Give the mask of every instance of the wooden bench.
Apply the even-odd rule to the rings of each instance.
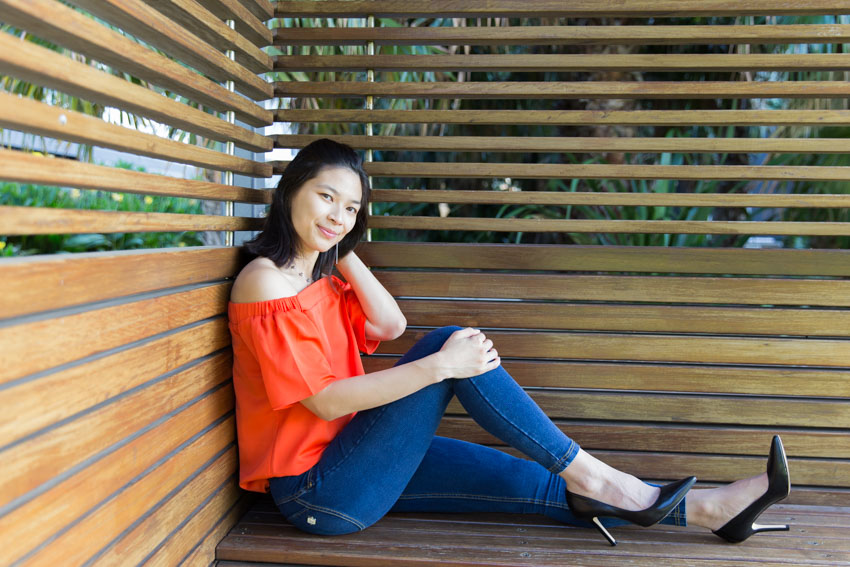
[[[361,253],[400,303],[411,327],[399,340],[383,344],[376,355],[366,358],[367,371],[386,368],[430,328],[451,324],[479,326],[496,342],[507,368],[559,426],[588,450],[613,465],[647,479],[669,480],[693,474],[707,487],[764,471],[771,436],[780,433],[788,453],[794,488],[791,496],[764,516],[767,523],[791,523],[791,532],[759,535],[733,547],[701,528],[617,529],[620,546],[610,549],[595,531],[554,525],[546,519],[525,517],[392,515],[358,535],[322,539],[299,533],[280,518],[269,498],[262,498],[218,546],[220,565],[263,563],[335,565],[416,565],[436,561],[453,565],[603,565],[736,563],[850,565],[850,435],[850,350],[848,346],[850,289],[848,251],[756,250],[369,243]],[[482,430],[453,401],[438,433],[498,447],[500,443]]]

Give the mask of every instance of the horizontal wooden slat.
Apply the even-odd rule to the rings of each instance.
[[[0,260],[0,267],[5,275],[0,281],[0,312],[4,318],[160,289],[223,279],[234,276],[237,271],[237,250],[233,248],[199,247],[187,249],[139,250],[115,252],[100,252],[49,256],[8,258]]]
[[[663,221],[598,220],[582,219],[571,220],[553,219],[488,218],[473,218],[390,216],[371,216],[370,227],[378,229],[517,232],[538,233],[544,232],[603,233],[679,234],[776,235],[845,236],[850,236],[850,223],[832,222],[800,222],[714,221]]]
[[[260,48],[272,45],[273,41],[273,32],[238,0],[207,0],[204,4],[205,8],[222,20],[234,20],[236,32]]]
[[[219,545],[217,555],[220,567],[244,567],[254,560],[283,565],[395,565],[416,566],[436,562],[454,567],[469,567],[485,564],[495,567],[560,566],[636,566],[641,564],[668,567],[686,564],[693,567],[710,567],[717,564],[738,565],[847,565],[844,542],[839,543],[846,528],[841,520],[845,511],[841,509],[790,506],[784,505],[770,509],[763,517],[763,522],[794,524],[794,533],[761,535],[762,546],[749,542],[743,546],[725,545],[708,531],[660,526],[651,529],[614,528],[615,535],[623,544],[611,548],[593,529],[571,527],[543,518],[518,515],[390,514],[371,528],[344,538],[322,538],[323,545],[317,547],[315,538],[306,537],[279,515],[269,515],[264,523],[241,522]]]
[[[88,515],[62,534],[47,547],[42,549],[21,564],[30,566],[61,563],[80,564],[97,554],[105,559],[105,564],[110,564],[114,547],[110,545],[103,557],[99,553],[106,542],[111,542],[129,528],[153,506],[171,491],[177,489],[186,476],[199,467],[204,466],[206,461],[232,442],[232,429],[219,426],[109,501],[92,514]],[[231,446],[210,467],[209,472],[189,482],[186,486],[202,490],[208,489],[207,484],[216,482],[232,474],[236,467],[237,456],[235,447]],[[142,540],[144,547],[135,549],[134,554],[141,552],[143,557],[155,549],[158,541]],[[181,521],[185,518],[171,518],[170,522]],[[97,534],[98,537],[85,537],[89,534]],[[126,537],[136,536],[135,530]],[[181,511],[181,515],[192,511]],[[149,525],[144,523],[137,527]]]
[[[640,302],[710,304],[834,306],[839,307],[850,307],[850,280],[819,279],[676,277],[581,275],[522,273],[467,273],[436,271],[401,271],[377,269],[373,272],[385,287],[396,296],[416,297],[477,298],[577,301],[612,302]]]
[[[99,118],[0,92],[0,127],[95,146],[104,147],[135,154],[222,171],[230,171],[256,177],[270,177],[273,169],[269,164],[229,155],[214,150],[185,143],[109,123]]]
[[[712,207],[821,208],[841,208],[850,206],[850,194],[816,194],[740,193],[644,193],[620,192],[516,191],[419,190],[415,189],[373,189],[370,195],[371,202],[477,204],[509,204],[526,205],[531,204],[557,206],[579,205],[604,206]]]
[[[240,492],[240,499],[227,513],[221,520],[215,523],[208,523],[207,526],[212,526],[203,540],[187,555],[182,564],[185,565],[210,565],[215,559],[215,549],[217,545],[247,512],[254,499],[247,496],[244,492]]]
[[[662,424],[633,424],[563,421],[556,422],[561,430],[587,450],[667,452],[696,453],[764,457],[775,432],[768,428],[701,427],[696,425]],[[830,458],[850,458],[850,439],[843,432],[791,429],[780,432],[785,451],[797,458],[811,457]],[[488,445],[500,445],[500,441],[485,431],[469,417],[447,416],[442,420],[437,434]]]
[[[615,44],[636,45],[723,44],[818,43],[845,43],[850,37],[850,26],[838,24],[792,25],[699,25],[675,26],[664,25],[554,26],[433,27],[329,28],[278,28],[274,30],[274,44],[281,47],[288,45],[362,45],[369,41],[379,45],[607,45]]]
[[[850,5],[844,0],[821,1],[816,4],[790,2],[783,0],[762,0],[757,3],[741,5],[725,0],[575,0],[567,4],[553,0],[527,0],[519,7],[514,0],[469,0],[461,4],[447,0],[440,0],[423,3],[411,3],[404,0],[375,0],[352,3],[346,1],[328,0],[318,3],[307,0],[289,0],[275,3],[275,17],[332,17],[373,15],[377,17],[417,17],[421,16],[462,17],[587,17],[594,18],[620,16],[649,17],[707,16],[776,15],[783,14],[792,15],[839,14],[850,13]]]
[[[0,352],[5,364],[0,370],[0,383],[102,352],[195,322],[218,315],[225,312],[230,289],[229,282],[128,303],[89,310],[56,318],[0,327]],[[45,349],[44,344],[51,344],[51,349]]]
[[[690,82],[643,81],[527,82],[422,82],[418,81],[400,82],[337,81],[319,82],[279,81],[274,83],[275,96],[284,97],[320,96],[328,98],[378,96],[388,98],[514,99],[572,99],[595,98],[636,99],[706,99],[729,98],[843,98],[850,95],[850,84],[844,81],[701,81],[697,91]],[[283,116],[290,111],[278,110],[275,116]],[[641,114],[641,112],[630,112],[626,114]]]
[[[788,71],[798,70],[817,71],[840,71],[850,69],[850,54],[812,54],[803,55],[785,54],[666,54],[650,55],[638,54],[616,55],[578,54],[493,55],[386,55],[364,56],[358,55],[274,56],[274,69],[285,71],[363,71],[371,69],[377,71],[456,71],[535,72],[539,71],[564,72],[637,71],[678,72],[687,71],[710,72],[725,72],[759,70]],[[699,90],[698,84],[692,87]]]
[[[526,164],[458,162],[449,163],[375,162],[364,165],[368,174],[380,177],[417,177],[440,178],[459,177],[470,178],[481,177],[547,179],[551,178],[574,179],[657,179],[756,180],[835,181],[850,181],[850,167],[844,166],[688,166],[609,164]],[[275,172],[282,171],[284,162],[275,162]]]
[[[169,565],[175,565],[200,540],[200,535],[191,533],[202,529],[195,514],[197,508],[201,507],[208,498],[212,497],[215,502],[230,504],[238,488],[234,474],[238,463],[237,449],[233,447],[203,469],[185,485],[177,487],[177,492],[136,525],[98,557],[98,563],[105,566],[122,567],[129,564],[149,564],[149,556],[156,551],[161,563],[170,553],[174,554]],[[180,529],[185,522],[191,529]],[[150,506],[152,502],[148,501],[144,506]]]
[[[209,322],[185,329],[117,353],[13,385],[4,391],[4,398],[12,409],[0,417],[0,448],[60,422],[141,385],[157,377],[228,346],[230,339],[226,321],[221,317]],[[52,392],[50,397],[43,396],[45,391]]]
[[[140,39],[185,62],[199,71],[221,82],[233,80],[237,90],[254,100],[262,100],[271,98],[272,88],[264,80],[246,68],[231,60],[214,46],[207,43],[180,25],[144,3],[143,0],[75,0],[76,5]]]
[[[267,203],[271,201],[271,192],[267,191],[133,171],[121,168],[103,166],[67,159],[60,159],[36,155],[25,152],[0,148],[0,179],[7,181],[122,192],[215,200],[229,200],[242,202]]]
[[[358,149],[451,152],[462,151],[469,152],[546,153],[568,152],[587,153],[593,152],[678,153],[850,153],[850,141],[842,139],[818,138],[678,138],[656,137],[564,137],[558,136],[542,137],[436,136],[373,136],[349,135],[329,137]],[[279,135],[274,137],[276,148],[301,148],[317,139],[329,136],[313,135]]]
[[[691,424],[746,425],[780,427],[802,427],[847,428],[850,423],[846,401],[838,400],[775,399],[744,396],[732,397],[628,393],[592,393],[574,392],[532,391],[528,394],[546,414],[553,419],[598,420],[610,421]],[[455,399],[449,404],[448,413],[465,413],[460,403]],[[850,487],[850,476],[841,485]]]
[[[273,3],[269,0],[239,0],[242,5],[251,13],[264,22],[270,19],[274,16],[274,8]]]
[[[665,333],[695,333],[749,335],[850,336],[850,310],[840,310],[666,306],[646,306],[622,304],[610,305],[597,305],[539,302],[454,301],[429,299],[425,300],[400,300],[399,305],[407,318],[408,325],[436,327],[455,324],[461,320],[465,326],[493,328],[584,330]]]
[[[162,2],[151,0],[143,0],[144,2],[210,45],[222,51],[233,50],[237,63],[258,74],[262,74],[271,70],[271,61],[270,57],[247,39],[230,27],[203,5],[193,0],[172,0],[168,2]]]
[[[121,441],[216,387],[232,375],[232,355],[228,351],[204,360],[134,393],[54,428],[34,438],[7,448],[2,452],[5,472],[3,482],[0,486],[0,506],[10,504],[45,483],[72,471],[79,465],[96,456],[105,449]]]
[[[0,72],[43,86],[53,88],[84,99],[121,109],[221,141],[231,140],[238,146],[255,151],[265,151],[271,148],[272,140],[185,104],[57,53],[28,41],[22,41],[5,33],[0,35]]]
[[[4,22],[29,31],[35,36],[47,38],[74,51],[88,55],[112,67],[126,71],[133,76],[160,86],[221,111],[233,110],[239,119],[255,127],[269,125],[272,121],[272,113],[247,99],[234,93],[198,74],[187,70],[184,66],[143,46],[89,18],[53,0],[2,0]]]
[[[850,344],[847,340],[717,337],[622,334],[488,331],[487,336],[493,340],[502,358],[518,357],[536,359],[623,361],[757,365],[831,367],[850,367]],[[426,332],[409,330],[392,343],[382,343],[378,350],[379,354],[398,354],[408,351]]]
[[[521,386],[528,388],[544,388],[602,390],[644,390],[654,392],[690,392],[716,394],[751,394],[767,396],[785,396],[790,392],[802,397],[842,398],[848,396],[850,372],[838,370],[818,370],[715,366],[682,365],[666,364],[662,365],[621,363],[567,362],[548,361],[544,362],[504,360],[502,365]],[[388,368],[397,362],[397,357],[374,356],[363,359],[367,373]],[[464,324],[462,319],[455,323]]]
[[[215,421],[233,409],[233,393],[231,388],[220,388],[127,444],[99,460],[96,466],[86,468],[57,484],[36,498],[0,517],[0,545],[14,558],[34,548],[91,509],[93,505],[106,499],[120,487],[125,485]],[[233,417],[220,426],[222,431],[228,427],[233,427]],[[39,530],[31,529],[37,523]]]
[[[369,266],[380,267],[491,269],[504,270],[535,270],[636,272],[762,275],[829,276],[850,276],[850,252],[843,250],[774,250],[692,248],[686,247],[646,247],[477,244],[369,242],[362,244],[358,252]]]
[[[527,124],[532,125],[577,125],[598,124],[621,125],[737,125],[742,126],[775,125],[823,126],[850,124],[850,111],[840,110],[809,111],[755,110],[615,111],[576,111],[540,110],[533,111],[499,110],[344,110],[328,109],[324,110],[279,110],[275,112],[275,120],[285,122],[420,123],[503,125]],[[850,95],[850,87],[845,94]]]
[[[0,206],[0,222],[4,228],[4,233],[10,235],[43,234],[58,234],[136,232],[170,231],[243,230],[261,230],[264,219],[241,217],[167,213],[155,213],[112,211],[101,211],[34,207]]]
[[[595,451],[593,455],[619,470],[627,471],[641,478],[681,478],[692,474],[705,482],[724,483],[761,474],[765,469],[766,456],[745,458],[741,457],[706,456],[659,453]],[[811,486],[815,487],[834,486],[846,493],[849,484],[844,480],[850,477],[850,465],[849,461],[804,459],[798,460],[791,458],[789,462],[793,486],[792,491]],[[508,447],[504,451],[515,456],[522,456],[515,450]]]
[[[193,552],[195,547],[204,543],[212,526],[214,526],[234,508],[242,494],[234,477],[219,487],[213,497],[191,516],[185,524],[171,534],[145,563],[153,567],[157,566],[168,567],[175,565],[211,564],[214,560],[214,550],[209,548],[206,552],[206,563],[202,562],[200,553],[197,557],[197,563],[182,560],[188,555]],[[234,525],[239,518],[228,519],[228,527]],[[226,532],[220,534],[217,541],[223,538]],[[236,509],[241,512],[241,508]]]

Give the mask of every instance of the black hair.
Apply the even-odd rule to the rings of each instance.
[[[298,241],[292,221],[291,206],[293,197],[304,183],[314,178],[326,167],[340,167],[349,169],[360,176],[362,191],[361,204],[356,216],[354,227],[338,244],[338,256],[342,257],[355,248],[366,232],[370,189],[368,177],[364,170],[361,158],[350,146],[325,138],[314,141],[302,149],[286,167],[274,193],[262,232],[244,246],[251,255],[267,257],[280,267],[290,262],[296,256]],[[332,248],[328,251],[320,253],[313,269],[312,278],[317,279],[333,270],[336,251]]]

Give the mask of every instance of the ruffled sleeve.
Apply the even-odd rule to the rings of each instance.
[[[366,332],[365,328],[367,319],[357,296],[349,283],[343,285],[343,296],[346,312],[354,334],[359,351],[368,354],[374,353],[381,341],[366,338]]]
[[[251,320],[251,333],[254,353],[259,364],[265,389],[272,409],[277,410],[285,408],[319,392],[336,379],[326,358],[322,335],[314,323],[300,309],[291,309],[256,317]]]

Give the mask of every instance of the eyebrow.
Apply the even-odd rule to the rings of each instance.
[[[319,186],[324,188],[332,192],[336,195],[340,195],[339,191],[337,190],[333,187],[329,185],[325,184],[319,184]],[[353,203],[360,206],[361,202],[357,200],[352,200],[352,204]]]

